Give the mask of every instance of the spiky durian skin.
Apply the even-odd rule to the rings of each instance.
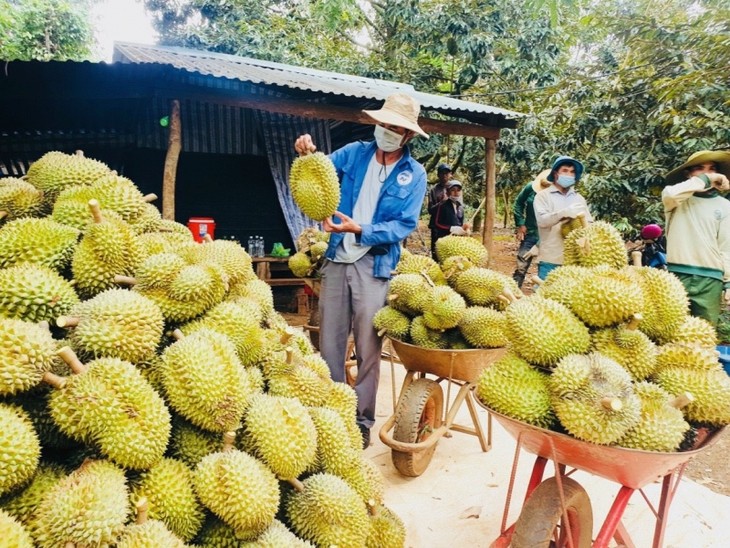
[[[276,475],[283,479],[296,478],[310,466],[316,456],[317,442],[317,434],[315,426],[306,409],[298,399],[269,396],[264,393],[253,397],[245,415],[246,432],[252,438],[256,456],[263,460]]]
[[[59,480],[67,475],[66,470],[59,465],[41,462],[29,483],[20,490],[16,490],[6,497],[0,499],[0,507],[24,525],[29,526],[35,517],[36,511],[46,492],[52,488]]]
[[[410,253],[407,255],[403,255],[396,267],[397,274],[410,273],[425,275],[436,285],[445,285],[447,282],[446,278],[438,263],[430,257]]]
[[[168,443],[170,431],[170,414],[164,402],[132,364],[115,358],[101,358],[88,363],[85,372],[69,377],[65,385],[52,393],[50,401],[51,415],[64,433],[77,440],[97,446],[102,453],[121,466],[133,469],[147,469],[161,459]]]
[[[333,215],[339,205],[340,197],[339,179],[334,165],[328,157],[320,152],[294,158],[291,168],[289,180],[291,193],[295,202],[307,216],[316,221],[321,221]]]
[[[534,368],[528,363],[514,354],[507,354],[485,369],[480,374],[476,390],[477,397],[487,406],[502,414],[542,428],[550,428],[555,422],[556,418],[552,409],[547,385],[548,375]]]
[[[226,523],[235,529],[243,540],[257,536],[267,528],[275,517],[279,504],[279,484],[274,474],[260,461],[246,453],[234,449],[211,454],[202,459],[194,471],[194,485],[196,493],[203,504]]]
[[[85,157],[79,154],[70,155],[54,151],[45,154],[30,165],[26,177],[29,182],[44,192],[44,201],[51,206],[60,192],[65,188],[76,185],[87,185],[110,173],[109,167],[102,162]]]
[[[626,266],[628,261],[627,254],[623,239],[617,229],[607,222],[601,221],[596,221],[587,227],[571,231],[564,241],[564,264],[571,265],[591,266],[606,265],[616,269]]]
[[[424,307],[423,314],[424,323],[428,328],[439,330],[444,330],[455,327],[459,322],[466,308],[466,304],[462,296],[448,286],[444,285],[432,289],[429,299]]]
[[[410,328],[411,320],[407,315],[396,309],[390,306],[385,306],[378,311],[373,318],[373,325],[378,332],[385,330],[386,334],[390,337],[396,338],[400,340],[407,340]]]
[[[369,532],[370,524],[365,505],[355,491],[342,478],[329,474],[316,474],[303,481],[303,491],[291,494],[286,503],[287,515],[297,535],[319,546],[364,546]]]
[[[267,318],[274,312],[274,306],[272,288],[264,281],[257,278],[244,283],[238,283],[231,286],[228,293],[227,298],[233,300],[239,297],[249,298],[258,304]]]
[[[0,395],[11,395],[28,390],[41,382],[44,373],[50,370],[55,356],[56,344],[48,329],[34,324],[20,320],[0,318]]]
[[[484,307],[473,306],[467,308],[458,324],[459,330],[471,347],[478,348],[496,348],[506,346],[508,340],[505,331],[507,327],[505,314],[496,310]]]
[[[67,314],[71,307],[78,303],[79,299],[73,287],[55,271],[40,265],[23,264],[5,269],[0,269],[0,316],[11,318],[20,319],[34,323],[42,321],[53,322],[58,316]]]
[[[575,290],[568,306],[582,321],[591,327],[606,327],[613,326],[630,319],[633,315],[642,311],[644,307],[644,300],[642,291],[636,284],[621,275],[619,271],[615,271],[606,266],[599,266],[591,269],[587,274],[576,281]]]
[[[389,288],[388,301],[389,305],[402,312],[410,315],[421,314],[429,299],[431,288],[425,278],[419,274],[411,274],[407,273],[398,275],[391,279]]]
[[[730,424],[730,377],[718,365],[716,369],[705,371],[679,367],[668,367],[658,370],[651,379],[671,394],[680,394],[688,391],[695,399],[681,409],[688,421],[694,422],[707,423],[718,426]]]
[[[148,470],[141,473],[130,481],[131,502],[135,503],[142,498],[146,498],[148,506],[148,516],[153,519],[161,521],[174,535],[187,542],[193,538],[201,528],[204,518],[203,509],[196,497],[192,487],[193,477],[191,470],[182,462],[169,458],[164,458]]]
[[[222,267],[230,284],[245,283],[257,278],[252,267],[252,260],[244,248],[239,243],[223,240],[216,240],[211,242],[204,242],[200,244],[192,244],[184,247],[183,256],[194,264],[207,264],[214,263]]]
[[[547,367],[552,367],[564,356],[574,353],[580,354],[586,352],[590,345],[590,337],[588,328],[562,304],[537,296],[530,296],[514,302],[506,309],[507,335],[515,351],[523,358],[530,363]]]
[[[195,545],[204,548],[240,548],[243,541],[236,537],[236,530],[212,514],[209,514],[201,530],[195,540]]]
[[[637,329],[627,329],[623,327],[596,330],[591,336],[593,349],[615,361],[630,373],[634,381],[641,381],[654,372],[657,364],[657,349],[653,342],[642,332]]]
[[[177,415],[173,421],[168,452],[170,456],[181,461],[186,464],[189,468],[194,469],[200,461],[208,454],[220,451],[222,448],[222,440],[219,434],[204,430],[186,421]]]
[[[128,509],[128,493],[124,471],[112,463],[104,460],[87,460],[76,470],[55,484],[44,497],[37,511],[37,516],[32,527],[34,539],[40,548],[56,548],[70,542],[77,546],[109,546],[115,543],[126,522]]]
[[[380,505],[375,514],[370,516],[371,524],[370,531],[366,541],[366,548],[404,548],[406,540],[406,529],[404,524],[398,515],[387,507]]]
[[[80,317],[80,323],[71,330],[70,338],[75,349],[80,350],[87,355],[94,357],[112,357],[136,363],[152,358],[162,338],[164,319],[159,307],[151,300],[138,293],[123,289],[109,289],[78,305],[71,310],[70,315]]]
[[[330,392],[331,386],[334,382],[330,379],[325,379],[308,367],[297,364],[291,370],[288,374],[274,375],[268,379],[269,394],[276,396],[280,396],[292,398],[298,398],[304,405],[311,406],[319,406],[324,404]]]
[[[40,445],[38,439],[28,415],[19,407],[0,403],[0,496],[5,494],[29,480],[36,471],[40,455]]]
[[[676,367],[702,371],[710,371],[718,368],[718,351],[714,348],[707,348],[691,344],[677,343],[669,343],[657,347],[656,370],[660,371],[666,368]]]
[[[315,548],[312,544],[299,538],[292,532],[279,520],[275,519],[267,529],[253,541],[240,543],[237,547],[242,548]]]
[[[227,337],[214,331],[204,329],[195,332],[171,345],[164,351],[160,368],[166,393],[172,407],[185,418],[199,427],[215,432],[224,432],[237,429],[249,399],[255,389],[247,372],[240,362],[234,346]]]
[[[150,519],[141,524],[131,524],[126,527],[116,545],[116,548],[186,548],[185,543],[171,532],[167,528],[161,521]]]
[[[5,222],[24,217],[39,217],[44,213],[43,200],[43,193],[31,184],[21,179],[10,177],[0,178],[0,211],[5,211],[7,215],[4,220]]]
[[[288,267],[296,277],[306,277],[310,275],[314,266],[307,254],[300,251],[291,256],[288,261]]]
[[[487,250],[480,242],[473,238],[453,235],[449,235],[439,239],[436,243],[436,253],[439,263],[444,263],[449,257],[456,256],[466,257],[474,265],[480,267],[487,267],[489,258]]]
[[[639,329],[645,333],[656,343],[663,344],[670,341],[676,331],[684,322],[689,310],[689,303],[685,288],[677,277],[672,273],[659,269],[648,267],[628,267],[626,270],[640,285],[644,294],[644,308],[642,312],[643,319],[639,325]]]
[[[636,426],[628,431],[616,444],[622,447],[652,451],[672,452],[677,450],[684,439],[685,434],[690,426],[684,419],[682,411],[670,405],[671,395],[658,385],[645,381],[635,384],[635,390],[641,401],[641,420]]]
[[[703,318],[687,315],[668,342],[683,344],[691,344],[707,348],[715,348],[718,344],[717,332],[714,326],[709,322]]]
[[[13,548],[33,548],[34,546],[31,535],[23,526],[23,525],[12,516],[0,508],[0,537],[4,545]]]
[[[445,278],[450,286],[454,287],[460,275],[465,271],[476,266],[466,257],[455,255],[448,258],[441,262],[440,266]]]
[[[607,445],[614,444],[639,422],[641,413],[641,402],[634,392],[630,374],[613,360],[595,352],[588,355],[569,355],[560,360],[550,376],[548,382],[552,406],[563,427],[576,438],[595,443]],[[620,402],[616,409],[603,403],[604,397]]]
[[[546,278],[537,288],[540,296],[551,299],[567,306],[569,306],[575,295],[578,282],[590,273],[590,268],[575,265],[567,266],[563,265],[556,268],[549,273]]]
[[[76,228],[61,224],[47,218],[24,218],[8,222],[0,228],[0,268],[5,268],[24,263],[31,263],[45,266],[56,271],[62,271],[70,264],[80,233]]]
[[[425,348],[440,349],[447,348],[449,343],[447,333],[429,329],[425,324],[423,316],[417,316],[411,321],[410,334],[410,338],[412,343],[417,346]]]
[[[454,286],[456,290],[462,295],[470,305],[483,306],[496,305],[501,308],[500,302],[498,297],[503,294],[506,289],[518,294],[521,293],[512,279],[498,272],[484,268],[476,267],[467,270],[460,275]]]

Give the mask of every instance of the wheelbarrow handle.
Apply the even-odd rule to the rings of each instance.
[[[384,423],[379,432],[379,437],[382,442],[394,450],[406,453],[411,453],[424,451],[435,445],[441,437],[445,434],[448,429],[444,424],[435,429],[427,439],[421,442],[415,443],[410,443],[398,441],[394,439],[390,432],[393,430],[395,423],[395,414]]]

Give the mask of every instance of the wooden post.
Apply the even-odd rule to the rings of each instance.
[[[176,174],[181,145],[180,101],[176,99],[171,101],[171,113],[169,123],[169,133],[168,148],[164,166],[162,192],[162,218],[175,221],[175,196]]]
[[[485,171],[486,175],[485,188],[485,194],[484,219],[482,227],[482,241],[484,246],[488,251],[490,262],[491,262],[493,247],[493,229],[496,212],[496,167],[495,162],[496,140],[487,138],[485,144]]]

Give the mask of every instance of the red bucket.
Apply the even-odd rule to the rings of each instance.
[[[187,225],[194,237],[195,241],[202,242],[205,236],[208,235],[214,240],[214,235],[216,223],[213,218],[201,217],[193,217],[188,220]]]

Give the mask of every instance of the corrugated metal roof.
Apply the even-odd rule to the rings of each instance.
[[[408,84],[344,74],[220,53],[177,47],[145,45],[126,42],[115,42],[113,61],[127,63],[152,63],[165,64],[194,73],[266,85],[273,85],[301,90],[381,101],[393,92],[407,92],[420,102],[422,109],[446,113],[456,117],[460,113],[512,119],[523,117],[521,113],[487,105],[418,91]]]

